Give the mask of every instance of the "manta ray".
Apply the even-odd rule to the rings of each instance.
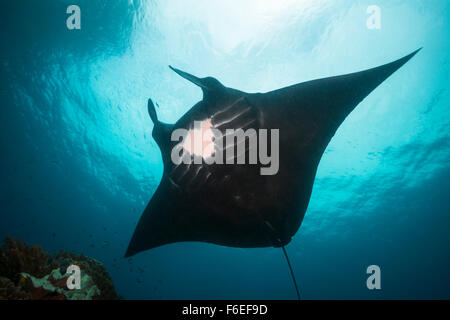
[[[200,78],[175,68],[169,67],[179,75],[201,88],[204,97],[173,125],[159,121],[152,99],[148,99],[148,111],[153,124],[152,136],[160,149],[164,168],[161,181],[139,220],[125,255],[129,257],[145,250],[176,242],[199,241],[233,247],[249,248],[262,247],[282,247],[287,259],[298,295],[298,290],[293,272],[284,247],[288,244],[299,228],[308,206],[319,162],[328,144],[341,124],[357,105],[385,80],[414,56],[419,50],[393,62],[363,71],[304,82],[265,93],[248,93],[225,86],[213,77]],[[224,141],[230,129],[255,132],[278,130],[278,167],[275,174],[261,174],[261,170],[268,165],[260,162],[224,161],[222,163],[208,162],[207,158],[217,154],[227,157],[226,150],[232,149],[231,158],[250,156],[250,136]],[[208,138],[214,147],[208,154],[195,152],[186,141],[192,133],[196,122],[204,129],[216,132]],[[173,138],[177,128],[189,133],[181,141]],[[174,163],[172,154],[183,154],[183,163]],[[275,143],[271,139],[268,148]]]

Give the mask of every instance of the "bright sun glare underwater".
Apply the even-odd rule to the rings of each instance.
[[[239,45],[244,44],[264,43],[268,44],[272,37],[291,20],[292,14],[299,15],[312,4],[317,5],[325,0],[248,0],[244,1],[238,0],[216,1],[199,0],[195,1],[177,0],[158,4],[164,16],[171,17],[177,17],[177,23],[189,26],[202,26],[203,31],[198,33],[204,42],[210,42],[211,46],[219,53],[231,54]],[[163,25],[158,26],[170,32],[172,23],[170,18],[165,21],[159,21]],[[208,34],[208,40],[204,36]]]

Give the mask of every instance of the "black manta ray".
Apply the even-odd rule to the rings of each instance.
[[[415,55],[420,49],[396,61],[364,71],[305,82],[266,93],[248,93],[226,87],[213,77],[200,78],[173,68],[176,73],[200,87],[203,92],[203,99],[194,106],[174,124],[167,124],[159,121],[152,101],[148,100],[148,110],[154,125],[152,135],[161,150],[164,170],[161,182],[146,208],[137,226],[126,253],[126,257],[166,244],[185,241],[201,241],[233,247],[285,247],[299,228],[308,205],[318,165],[326,147],[340,125],[353,109],[380,84]],[[261,175],[261,170],[267,164],[257,163],[242,163],[224,164],[192,161],[196,156],[190,155],[191,161],[177,164],[172,161],[171,154],[180,145],[179,141],[172,141],[172,133],[177,129],[193,130],[194,121],[200,121],[222,133],[222,137],[214,136],[212,141],[216,142],[226,136],[228,129],[279,130],[279,167],[276,174]],[[219,151],[215,142],[215,152],[223,152],[229,148],[238,150],[238,144],[245,143],[245,157],[250,155],[249,136],[244,141],[234,140],[232,144],[222,144]],[[237,150],[234,158],[240,156]]]

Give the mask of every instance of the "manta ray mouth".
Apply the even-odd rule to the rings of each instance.
[[[191,155],[194,155],[205,159],[209,158],[213,156],[215,151],[214,139],[214,135],[212,130],[213,126],[210,118],[202,121],[195,121],[200,125],[197,125],[193,128],[189,130],[187,135],[182,143],[183,149]]]

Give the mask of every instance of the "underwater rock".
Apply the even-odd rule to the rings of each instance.
[[[0,300],[10,299],[17,300],[93,300],[114,300],[119,299],[111,279],[103,264],[96,260],[85,256],[63,251],[56,254],[48,254],[38,246],[30,247],[25,243],[7,237],[4,244],[0,249]],[[66,284],[70,275],[66,273],[69,265],[76,265],[81,269],[80,289],[69,289]]]

